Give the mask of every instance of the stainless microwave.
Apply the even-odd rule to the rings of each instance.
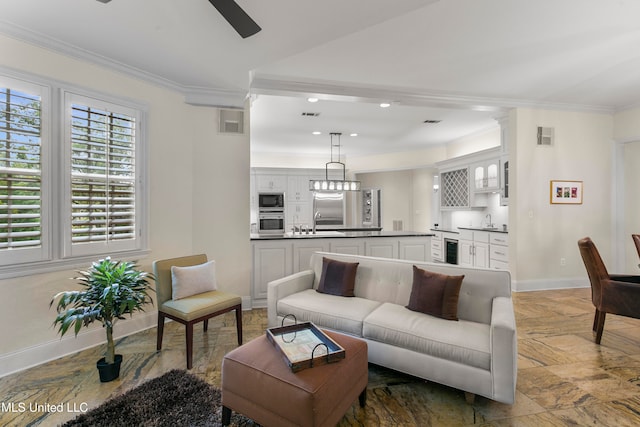
[[[258,193],[258,206],[260,211],[271,210],[284,210],[284,193]]]

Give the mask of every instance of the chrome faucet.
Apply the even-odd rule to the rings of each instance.
[[[491,215],[490,213],[486,215],[486,218],[488,218],[487,228],[493,228],[492,217],[491,219]]]
[[[313,221],[313,225],[312,234],[316,234],[317,219],[320,217],[321,217],[321,215],[319,211],[316,211],[314,214]]]

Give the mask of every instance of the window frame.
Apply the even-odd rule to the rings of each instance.
[[[151,252],[148,245],[149,205],[149,191],[147,122],[148,108],[146,104],[127,98],[107,94],[68,83],[6,68],[0,66],[0,85],[29,93],[28,88],[41,87],[41,150],[42,244],[40,248],[29,248],[31,253],[15,250],[0,250],[0,279],[10,278],[76,268],[83,268],[97,259],[108,256],[120,259],[139,259]],[[71,163],[70,159],[71,147],[69,128],[71,120],[70,111],[66,109],[66,100],[70,97],[89,100],[97,104],[112,105],[135,113],[136,121],[135,166],[135,216],[136,236],[131,245],[109,245],[72,248],[70,219],[71,199]]]

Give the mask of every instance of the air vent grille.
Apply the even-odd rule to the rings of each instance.
[[[317,117],[321,114],[318,112],[302,112],[302,114],[300,114],[304,117]]]
[[[554,127],[537,127],[537,146],[552,146],[554,143]]]
[[[244,110],[219,109],[219,133],[236,134],[244,134]]]

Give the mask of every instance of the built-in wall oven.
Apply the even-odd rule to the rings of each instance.
[[[285,195],[281,192],[262,192],[258,194],[258,225],[260,234],[283,234],[285,230]]]
[[[458,264],[458,240],[454,239],[444,238],[445,252],[445,262],[451,264]]]
[[[259,212],[259,234],[283,234],[285,227],[285,218],[284,211],[272,212]]]

